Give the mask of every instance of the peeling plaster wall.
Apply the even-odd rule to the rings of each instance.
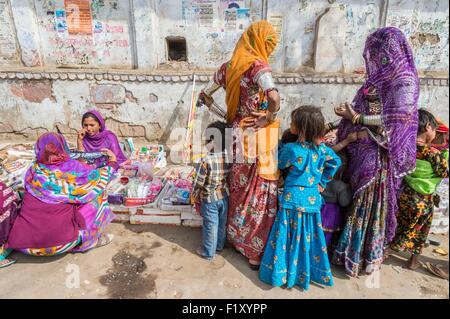
[[[15,36],[15,32],[13,23],[12,14],[10,6],[9,1],[5,0],[0,0],[0,62],[0,66],[4,65],[15,64],[19,64],[18,47],[17,42]]]
[[[449,63],[449,1],[427,0],[401,1],[397,0],[389,2],[388,14],[387,21],[388,25],[399,27],[407,36],[410,40],[414,49],[416,62],[420,70],[425,71],[448,71]]]
[[[101,111],[107,121],[107,125],[121,137],[130,136],[143,141],[158,141],[177,128],[185,127],[190,104],[191,82],[187,76],[152,76],[150,81],[139,79],[134,75],[129,75],[125,81],[87,79],[79,80],[62,79],[0,80],[0,137],[4,139],[13,135],[19,138],[31,140],[43,132],[55,130],[56,125],[75,142],[82,115],[86,111],[92,108],[96,108]],[[352,100],[355,93],[361,84],[353,78],[333,78],[333,83],[323,83],[325,78],[289,78],[278,77],[277,81],[282,97],[282,110],[280,115],[283,120],[283,127],[288,128],[290,112],[297,106],[303,104],[313,104],[323,107],[324,116],[329,120],[334,119],[333,108],[337,103]],[[431,79],[429,84],[422,84],[421,106],[430,108],[438,116],[448,122],[448,80],[439,80],[435,83]],[[204,87],[209,79],[203,75],[196,88]],[[224,106],[224,94],[222,91],[217,98],[218,103]],[[208,121],[214,117],[205,115],[199,115]]]
[[[242,31],[251,22],[266,18],[273,23],[280,35],[280,44],[272,62],[277,84],[282,95],[282,116],[286,121],[293,108],[304,103],[312,103],[322,107],[328,120],[334,119],[333,106],[344,101],[351,101],[362,81],[361,74],[364,64],[362,53],[366,36],[377,28],[386,25],[393,25],[402,29],[409,38],[415,51],[417,65],[423,75],[420,106],[427,107],[448,122],[448,0],[372,0],[368,2],[353,0],[138,0],[90,0],[92,34],[70,34],[64,19],[68,14],[63,0],[0,0],[0,8],[6,8],[0,15],[0,140],[15,139],[32,140],[40,133],[55,129],[55,125],[75,141],[75,135],[80,126],[81,114],[91,108],[97,108],[104,114],[109,127],[123,137],[130,136],[147,141],[165,140],[174,128],[185,126],[190,101],[192,73],[209,75],[199,78],[198,89],[205,86],[212,71],[229,58]],[[167,36],[185,37],[187,45],[187,62],[167,62]],[[210,121],[214,116],[201,112],[200,117]],[[223,93],[217,99],[224,106]],[[227,8],[240,5],[240,11]]]

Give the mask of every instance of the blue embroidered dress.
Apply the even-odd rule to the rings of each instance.
[[[288,288],[298,285],[307,291],[311,281],[330,286],[334,285],[327,253],[327,248],[321,221],[320,211],[324,201],[319,191],[319,185],[325,188],[326,184],[331,181],[342,163],[333,150],[323,144],[316,146],[311,143],[304,142],[287,144],[281,150],[279,156],[279,170],[288,169],[289,173],[285,181],[284,192],[280,200],[278,212],[267,243],[261,265],[259,276],[262,281],[275,286],[282,286],[287,284]]]

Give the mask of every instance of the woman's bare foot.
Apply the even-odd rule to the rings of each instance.
[[[389,259],[391,253],[391,249],[389,247],[385,249],[383,255],[383,262]]]
[[[107,245],[111,243],[114,237],[114,235],[110,234],[103,234],[99,239],[95,248],[99,248]]]
[[[408,268],[411,270],[417,270],[421,265],[421,263],[419,261],[419,256],[414,254],[413,254],[409,260],[408,263]]]

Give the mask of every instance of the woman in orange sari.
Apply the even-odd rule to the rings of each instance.
[[[211,106],[213,101],[210,95],[221,87],[226,90],[226,101],[227,105],[226,120],[233,130],[242,134],[235,134],[233,145],[234,155],[232,167],[229,177],[230,194],[227,233],[229,242],[241,253],[248,258],[252,269],[258,270],[264,250],[277,210],[277,192],[278,174],[276,166],[276,155],[279,132],[279,122],[275,117],[280,108],[280,97],[272,77],[272,71],[269,65],[269,57],[275,50],[278,40],[273,26],[268,21],[261,21],[251,25],[243,34],[236,47],[232,59],[228,62],[224,63],[214,76],[214,83],[200,95],[206,105]],[[249,140],[253,137],[253,145]]]

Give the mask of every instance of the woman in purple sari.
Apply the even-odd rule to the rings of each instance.
[[[114,154],[110,151],[106,151],[110,159],[107,167],[96,169],[75,160],[70,160],[68,147],[63,135],[52,133],[46,133],[39,138],[35,146],[36,161],[26,174],[25,179],[25,194],[21,210],[11,230],[6,246],[29,255],[40,256],[55,256],[69,251],[76,252],[84,252],[93,248],[103,246],[112,241],[112,235],[103,235],[107,225],[113,220],[114,216],[108,204],[106,188],[113,175],[118,167]]]
[[[83,115],[82,120],[82,128],[78,133],[78,138],[77,143],[78,151],[87,152],[99,152],[103,149],[110,149],[115,155],[119,165],[126,161],[127,159],[123,153],[116,135],[111,131],[106,129],[105,121],[99,112],[95,110],[90,110]],[[100,159],[95,162],[96,167],[101,166],[102,160]]]
[[[336,114],[343,117],[338,132],[338,140],[342,141],[351,133],[363,130],[358,141],[348,146],[349,165],[347,175],[355,195],[353,205],[333,257],[333,263],[344,266],[348,275],[357,276],[362,270],[369,274],[379,269],[384,259],[384,250],[393,239],[396,229],[396,218],[399,189],[403,177],[415,169],[416,159],[416,140],[418,124],[418,102],[420,86],[418,75],[415,65],[412,50],[404,34],[398,29],[390,27],[378,30],[367,39],[364,55],[367,73],[367,81],[359,91],[352,104],[346,104],[336,108]]]

